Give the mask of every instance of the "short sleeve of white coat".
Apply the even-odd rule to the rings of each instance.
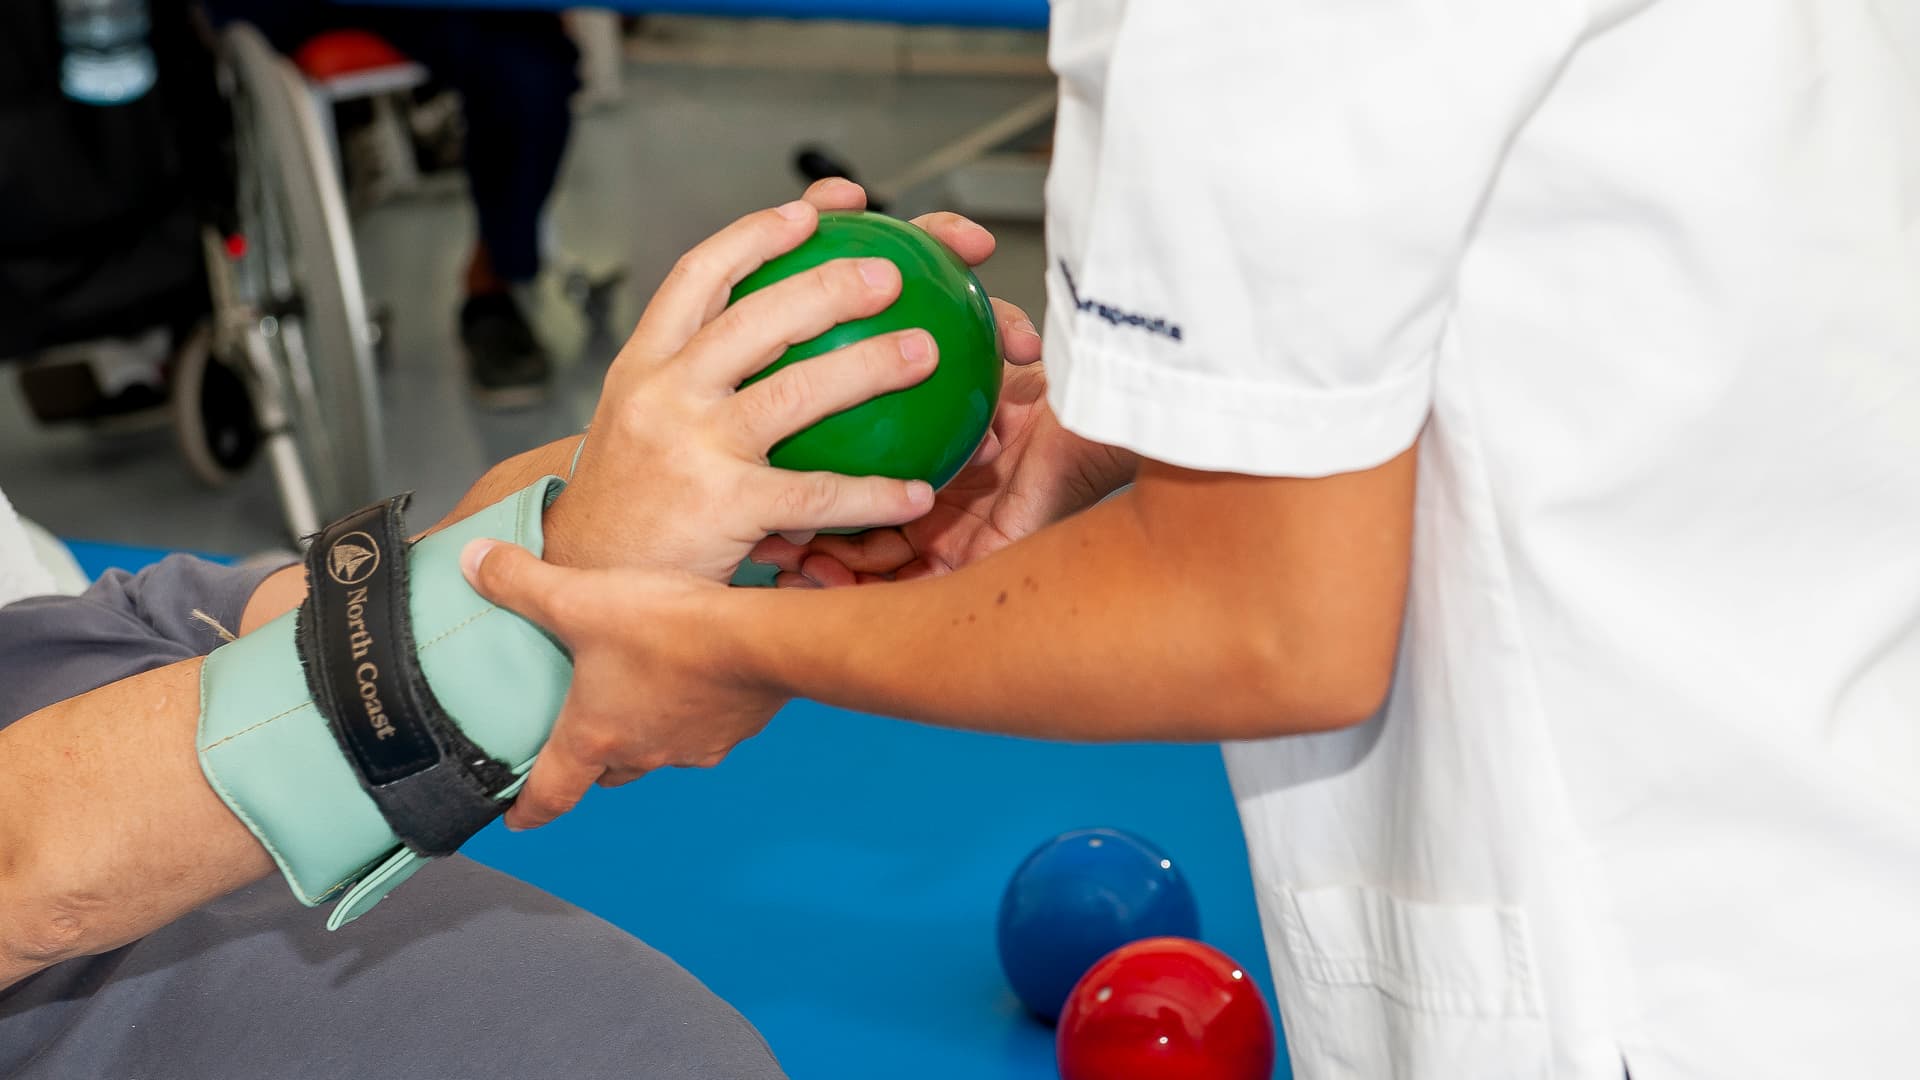
[[[1049,252],[1047,346],[1051,404],[1070,431],[1182,467],[1263,475],[1316,476],[1373,467],[1410,446],[1425,421],[1433,386],[1436,349],[1448,322],[1455,271],[1508,146],[1550,87],[1588,26],[1585,0],[1054,0],[1049,60],[1061,79],[1054,159],[1047,186]]]

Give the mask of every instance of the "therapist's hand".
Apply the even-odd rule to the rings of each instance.
[[[730,598],[730,590],[715,582],[679,572],[636,569],[578,571],[542,561],[523,548],[493,541],[475,541],[462,554],[468,580],[482,596],[543,626],[567,647],[574,659],[574,678],[553,731],[505,819],[511,829],[542,826],[572,809],[591,786],[619,786],[660,767],[713,767],[739,742],[759,732],[785,700],[777,692],[744,679],[719,642],[716,613]]]
[[[756,546],[751,558],[780,568],[777,584],[789,587],[828,587],[943,574],[975,561],[1096,502],[1131,480],[1139,462],[1133,454],[1078,437],[1061,426],[1046,402],[1044,372],[1039,364],[1009,367],[989,443],[936,497],[930,513],[899,528],[878,528],[853,536],[820,536],[803,545],[775,536]]]
[[[951,212],[934,212],[912,219],[910,223],[929,233],[970,267],[977,268],[993,256],[997,243],[990,231],[962,216]],[[1035,364],[1041,357],[1041,337],[1028,314],[1018,306],[994,296],[990,301],[995,317],[1008,379],[1013,377],[1017,368]],[[866,208],[866,193],[860,185],[840,177],[815,182],[802,197],[820,210],[860,210]],[[1000,452],[1002,445],[1000,432],[1011,425],[995,422],[971,463],[986,463]]]
[[[978,559],[1105,496],[1130,481],[1138,462],[1130,453],[1083,439],[1062,428],[1046,403],[1040,334],[1020,307],[993,299],[1006,364],[1001,401],[990,429],[975,457],[936,497],[932,512],[900,528],[875,528],[855,536],[770,536],[754,548],[751,558],[781,570],[776,583],[789,587],[817,587],[902,579],[944,573]],[[954,214],[931,214],[914,220],[974,267],[993,253],[994,239],[984,229]],[[864,189],[842,178],[814,183],[806,198],[821,209],[862,209],[866,202]]]

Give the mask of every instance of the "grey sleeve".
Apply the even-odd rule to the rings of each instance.
[[[111,570],[79,597],[34,597],[0,608],[0,727],[54,703],[143,672],[208,653],[222,642],[218,632],[192,614],[197,609],[224,626],[236,628],[249,598],[263,580],[286,564],[253,564],[235,568],[184,555],[172,555],[137,573]]]

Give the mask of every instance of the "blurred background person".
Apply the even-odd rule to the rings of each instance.
[[[464,160],[478,237],[467,261],[457,325],[474,394],[484,403],[506,406],[536,403],[545,396],[552,362],[528,319],[532,284],[542,269],[541,226],[543,212],[554,190],[572,127],[571,97],[579,87],[577,50],[558,15],[553,12],[454,8],[434,9],[347,6],[320,0],[207,0],[214,22],[249,21],[281,51],[293,56],[320,32],[345,28],[369,30],[430,71],[434,79],[459,93],[464,113]]]

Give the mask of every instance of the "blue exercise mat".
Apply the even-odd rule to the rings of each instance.
[[[108,570],[116,568],[135,572],[175,552],[166,550],[63,538],[62,542],[69,548],[90,582]],[[212,561],[231,564],[234,560],[224,556],[200,553],[193,553]]]
[[[599,914],[673,956],[756,1023],[795,1080],[1040,1080],[1055,1077],[1052,1030],[1026,1016],[1000,972],[994,937],[998,904],[1007,878],[1029,850],[1056,833],[1085,825],[1112,825],[1148,838],[1179,862],[1199,898],[1203,938],[1239,960],[1273,1000],[1243,842],[1218,748],[1210,746],[1079,747],[955,733],[797,701],[714,770],[664,770],[618,790],[595,790],[575,812],[534,834],[512,834],[496,824],[469,843],[467,853]]]

